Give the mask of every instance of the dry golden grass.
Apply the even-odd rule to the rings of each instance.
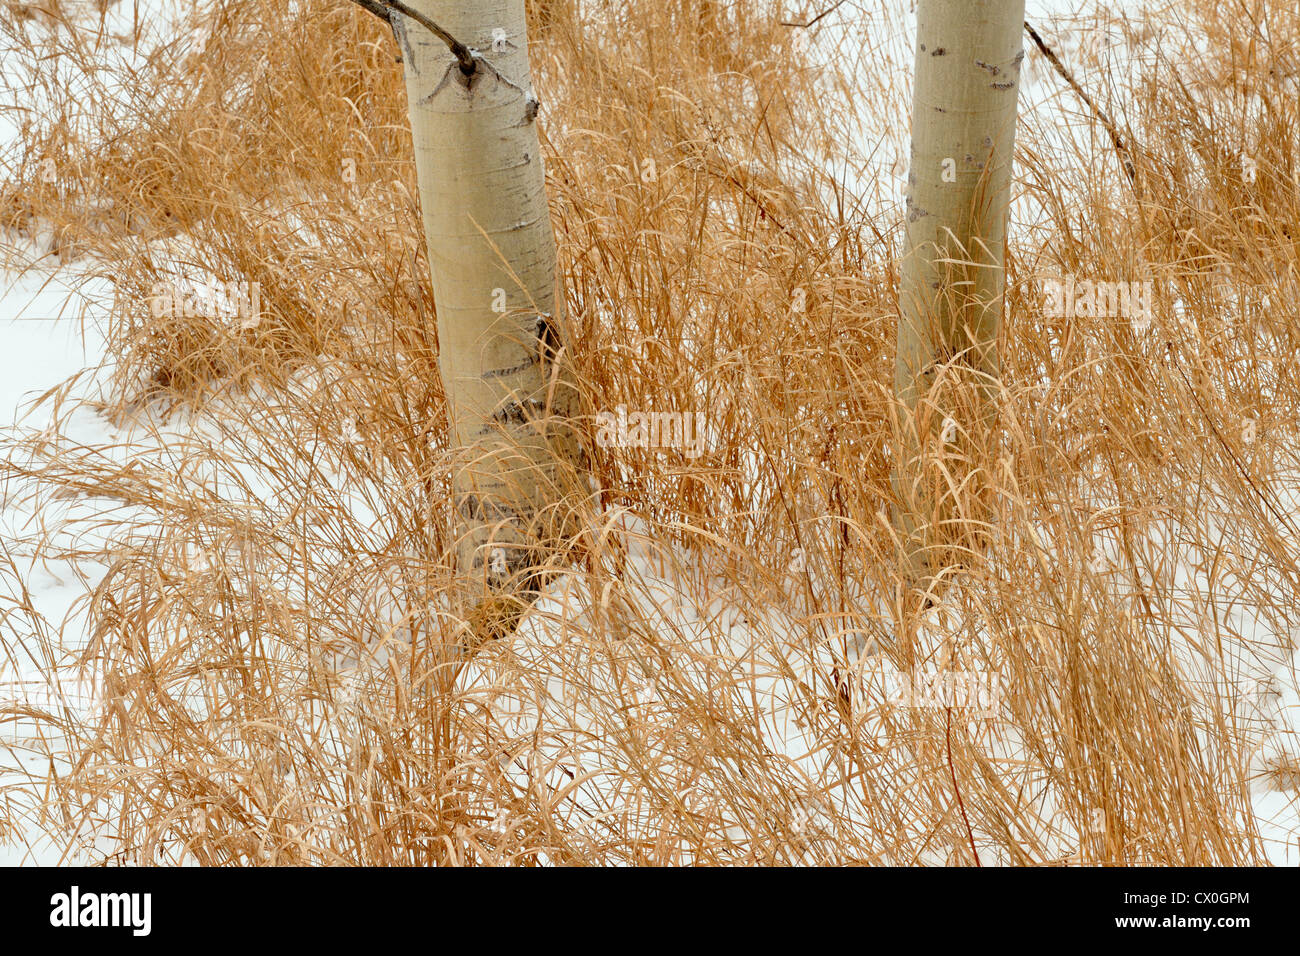
[[[970,448],[997,501],[991,542],[923,613],[900,597],[897,546],[888,526],[898,222],[871,217],[830,172],[863,103],[906,90],[907,77],[883,76],[872,92],[813,68],[766,3],[699,0],[552,1],[530,5],[550,194],[575,362],[591,408],[705,412],[716,447],[698,459],[631,448],[598,451],[599,506],[585,505],[580,557],[509,637],[457,654],[462,625],[443,610],[450,558],[444,404],[401,79],[391,35],[348,2],[214,0],[195,10],[202,50],[187,36],[153,57],[131,86],[91,98],[92,66],[120,41],[84,27],[49,53],[82,81],[61,86],[48,78],[0,207],[6,229],[50,224],[60,259],[86,256],[115,282],[107,333],[115,387],[102,411],[160,450],[135,460],[40,439],[8,454],[5,474],[43,504],[78,495],[116,502],[110,522],[47,542],[50,557],[95,559],[110,569],[93,593],[89,642],[69,653],[47,622],[29,621],[16,564],[2,576],[13,597],[0,627],[34,632],[43,670],[85,673],[108,702],[101,711],[51,708],[9,716],[37,727],[49,760],[3,796],[8,812],[70,844],[93,835],[108,859],[215,864],[615,864],[852,862],[1240,864],[1263,860],[1246,775],[1259,735],[1216,648],[1260,653],[1229,612],[1243,606],[1286,636],[1300,601],[1293,495],[1296,477],[1298,270],[1294,4],[1203,5],[1186,27],[1217,39],[1199,87],[1176,83],[1170,58],[1133,88],[1081,76],[1129,133],[1141,194],[1134,194],[1100,129],[1095,154],[1064,162],[1049,128],[1022,129],[1016,185],[1044,214],[1013,229],[999,427]],[[1005,691],[997,720],[888,705],[871,675],[882,660],[905,670],[997,671]],[[1144,335],[1125,321],[1045,316],[1044,276],[1154,280],[1156,316]],[[154,315],[149,295],[183,260],[194,273],[260,283],[261,321]],[[11,3],[2,23],[11,40],[37,35],[23,5]],[[40,158],[55,158],[59,182],[42,182]],[[1222,89],[1239,73],[1258,99]]]

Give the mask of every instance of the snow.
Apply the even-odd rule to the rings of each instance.
[[[83,386],[93,384],[93,376],[85,373],[99,364],[102,350],[93,335],[83,338],[75,296],[66,279],[42,269],[4,278],[0,308],[0,454],[13,461],[15,440],[20,436],[50,431],[54,418],[53,405],[37,401],[51,389],[79,376]],[[4,634],[9,667],[0,666],[0,698],[42,700],[51,692],[40,680],[37,662],[24,656],[36,653],[36,647],[23,645],[24,630],[30,637],[42,622],[51,631],[62,626],[69,646],[80,643],[85,621],[78,605],[97,582],[103,569],[43,559],[36,554],[35,542],[58,516],[29,507],[30,487],[13,475],[0,482],[0,546],[30,596],[34,614],[28,622],[31,627]],[[107,445],[114,439],[107,422],[86,422],[87,415],[79,415],[81,441]],[[0,625],[7,630],[23,617],[9,617],[9,600],[16,598],[11,579],[0,582],[0,608],[7,616]],[[22,861],[26,854],[13,844],[0,843],[0,863],[12,865]],[[57,863],[60,855],[50,846],[42,846],[33,857],[34,862]],[[0,745],[19,742],[19,729],[7,724]],[[19,755],[0,752],[0,777],[10,759]]]

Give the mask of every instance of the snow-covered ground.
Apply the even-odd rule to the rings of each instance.
[[[194,439],[201,423],[174,422],[162,431],[154,421],[117,425],[93,410],[106,359],[99,323],[112,286],[102,280],[83,286],[75,270],[86,264],[62,265],[35,241],[14,250],[32,266],[0,276],[0,456],[15,456],[19,438],[44,434],[48,440],[124,463],[137,456],[164,461],[169,443]],[[90,562],[56,562],[36,553],[36,542],[58,540],[62,527],[90,528],[97,516],[111,519],[99,534],[112,534],[112,516],[121,514],[121,501],[88,497],[36,504],[20,475],[0,486],[0,561],[11,561],[11,573],[0,572],[0,610],[8,613],[16,601],[29,600],[34,614],[0,616],[0,633],[7,657],[0,694],[41,696],[43,689],[30,683],[38,667],[23,656],[37,651],[22,639],[41,621],[62,632],[63,647],[74,651],[84,639],[85,599],[106,571]],[[1230,627],[1256,647],[1277,646],[1276,654],[1242,666],[1261,728],[1257,770],[1282,757],[1300,767],[1300,696],[1296,678],[1300,657],[1292,656],[1293,634],[1270,632],[1271,622],[1253,620],[1244,608]],[[905,176],[906,82],[884,91],[863,115],[894,120],[857,131],[856,154],[863,160],[852,176],[861,189],[881,189],[875,199],[883,213],[900,203]],[[828,42],[836,27],[863,30],[864,68],[892,70],[910,79],[914,16],[907,1],[901,0],[865,17],[852,3],[826,20],[811,43]],[[725,605],[683,596],[683,583],[646,553],[637,565],[645,586],[637,610],[666,630],[703,639],[700,621],[729,613]],[[1255,813],[1271,859],[1277,864],[1300,865],[1300,816],[1295,790],[1270,790],[1262,773],[1253,795]],[[519,644],[540,675],[563,649],[563,630],[548,622],[578,619],[594,598],[571,590],[562,581],[531,623],[530,639]],[[773,750],[790,756],[794,788],[801,773],[816,774],[804,731],[790,719],[792,692],[775,678],[755,682],[772,699],[764,731]],[[0,863],[58,863],[60,852],[40,841],[40,822],[32,820],[17,841],[0,845]],[[1079,37],[1068,29],[1071,15],[1094,9],[1094,3],[1030,0],[1028,15],[1077,45]],[[782,621],[735,619],[732,624],[736,648],[777,648]],[[1061,108],[1060,91],[1040,68],[1028,74],[1023,103],[1027,114]],[[490,685],[492,663],[476,664],[466,679],[467,693]],[[655,675],[643,661],[635,690],[653,708]],[[66,385],[66,401],[91,400],[70,416],[57,415],[59,393],[47,394]],[[596,807],[613,798],[593,779],[586,793]],[[776,671],[757,656],[739,653],[734,664]],[[897,693],[898,674],[881,674],[880,693]],[[1193,555],[1182,577],[1189,591],[1198,587]],[[0,750],[0,774],[15,772],[16,758]],[[9,727],[0,739],[21,744],[21,730]],[[543,697],[562,701],[566,688],[553,685]],[[244,479],[257,488],[256,463],[250,461]],[[1122,11],[1137,16],[1144,4],[1130,3]],[[18,136],[16,127],[0,125],[0,135]],[[528,708],[521,708],[515,719],[530,720]]]
[[[0,279],[0,443],[0,453],[9,459],[19,436],[44,433],[52,440],[61,440],[52,427],[56,405],[41,398],[72,380],[72,391],[84,393],[103,357],[103,347],[95,331],[94,316],[79,314],[80,295],[69,287],[67,274],[45,267],[21,275],[9,274]],[[31,639],[40,621],[63,630],[74,646],[84,631],[84,598],[103,572],[88,565],[46,560],[37,554],[35,545],[60,518],[30,505],[30,485],[14,475],[0,480],[0,559],[10,562],[11,574],[3,575],[0,627],[7,664],[0,673],[0,699],[36,699],[48,694],[39,677],[39,657]],[[115,436],[107,422],[91,422],[80,437],[88,443],[111,444]],[[16,864],[25,853],[17,846],[0,844],[0,863]],[[24,616],[13,608],[25,596],[17,592],[20,581],[36,614]],[[47,847],[33,859],[44,863],[58,862]],[[15,728],[6,726],[2,740],[16,742]],[[4,770],[7,755],[0,752],[0,775]]]

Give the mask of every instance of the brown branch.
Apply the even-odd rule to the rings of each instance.
[[[780,26],[809,29],[836,10],[846,2],[846,0],[838,0],[832,6],[812,19],[804,23],[789,21],[780,21]]]
[[[951,733],[952,707],[946,707],[946,736],[947,760],[956,796],[972,854],[977,868],[982,866],[976,847],[971,826],[966,811],[957,779],[952,757]]]
[[[1025,20],[1024,27],[1039,50],[1091,110],[1096,118],[1102,123],[1123,163],[1124,169],[1135,191],[1141,192],[1138,188],[1135,169],[1130,152],[1109,115],[1099,106],[1077,82],[1054,52],[1050,49],[1029,22]]]
[[[446,44],[458,61],[462,72],[467,76],[471,76],[477,71],[480,60],[477,54],[428,17],[399,0],[351,0],[356,4],[377,17],[391,24],[393,12],[406,16],[426,28]]]

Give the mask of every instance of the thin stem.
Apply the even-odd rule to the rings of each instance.
[[[1093,100],[1074,78],[1054,52],[1050,49],[1029,22],[1025,20],[1024,27],[1039,50],[1092,111],[1106,129],[1117,152],[1120,156],[1126,173],[1133,188],[1137,191],[1136,171],[1129,151],[1110,116],[1099,106]]]
[[[823,19],[836,10],[846,2],[846,0],[838,0],[834,5],[806,22],[784,21],[779,22],[781,26],[810,29]]]
[[[952,717],[952,707],[946,707],[946,735],[947,759],[953,785],[968,839],[970,848],[973,855],[976,867],[982,867],[975,843],[971,826],[966,811],[957,779],[952,757],[951,729]]]

